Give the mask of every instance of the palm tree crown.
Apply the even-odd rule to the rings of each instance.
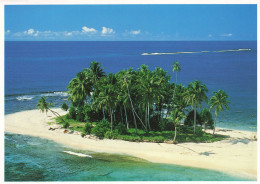
[[[46,102],[45,96],[43,96],[39,101],[37,105],[38,109],[43,113],[44,112],[46,112],[46,115],[49,109],[49,106],[51,106],[51,104]]]
[[[227,100],[228,96],[225,91],[221,90],[217,91],[219,92],[214,91],[213,94],[215,95],[211,97],[209,101],[210,106],[210,110],[215,107],[215,115],[218,116],[219,111],[223,111],[225,109],[223,108],[229,109],[228,103],[229,103],[231,102]]]
[[[208,92],[208,90],[206,86],[204,85],[199,81],[195,80],[195,81],[190,83],[187,88],[187,90],[184,95],[184,98],[187,103],[190,104],[192,108],[194,108],[195,113],[194,114],[194,134],[196,130],[196,109],[197,105],[200,109],[201,105],[202,100],[203,101],[207,102],[208,98],[207,97],[206,92]]]
[[[225,91],[221,90],[217,91],[219,92],[214,91],[213,94],[215,94],[211,97],[209,102],[210,106],[209,110],[210,110],[215,107],[215,117],[213,133],[214,135],[216,125],[216,121],[219,111],[223,111],[225,109],[223,108],[229,109],[228,103],[229,103],[231,102],[227,100],[228,96]]]

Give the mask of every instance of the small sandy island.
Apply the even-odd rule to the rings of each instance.
[[[51,126],[47,123],[52,121],[53,115],[48,111],[48,116],[38,110],[30,110],[7,115],[5,117],[5,132],[35,136],[52,140],[56,142],[76,148],[89,151],[125,154],[141,158],[153,162],[175,164],[185,166],[196,167],[221,171],[238,176],[247,177],[256,180],[257,178],[257,132],[221,129],[217,129],[216,133],[230,136],[230,137],[222,141],[211,143],[182,143],[174,145],[175,144],[157,143],[139,143],[117,140],[98,140],[86,138],[82,138],[79,134],[70,132],[65,134],[63,129],[49,130]],[[59,109],[53,109],[61,114],[67,113]]]

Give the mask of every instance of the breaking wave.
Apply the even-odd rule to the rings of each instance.
[[[70,151],[63,151],[63,152],[68,154],[77,156],[82,157],[87,157],[92,158],[92,156],[86,154],[78,153]]]
[[[211,51],[204,51],[188,52],[176,52],[160,53],[156,53],[158,52],[152,53],[143,53],[140,55],[166,55],[181,54],[188,54],[199,53],[203,53],[218,52],[234,52],[245,51],[249,51],[252,49],[235,49],[231,50],[227,50]]]
[[[34,98],[33,96],[19,96],[15,98],[20,101],[23,100],[30,100]]]
[[[68,96],[68,93],[66,92],[51,92],[49,93],[45,93],[41,95],[44,96],[63,96],[64,97]]]
[[[63,91],[59,91],[55,92],[43,92],[28,94],[23,94],[11,95],[7,95],[5,96],[5,100],[13,100],[24,101],[28,101],[34,99],[38,99],[42,97],[42,96],[51,97],[67,97],[70,95],[67,92]]]

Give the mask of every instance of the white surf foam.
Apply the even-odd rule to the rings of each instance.
[[[201,51],[193,52],[189,51],[177,52],[161,53],[153,52],[155,53],[143,53],[140,55],[164,55],[173,54],[171,55],[176,54],[189,54],[198,53],[202,53],[217,52],[232,52],[245,51],[249,51],[252,49],[236,49],[232,50],[227,50],[211,51]]]
[[[52,93],[46,93],[41,95],[44,96],[61,96],[65,97],[69,95],[68,94],[67,92],[50,92]]]
[[[78,153],[70,151],[63,151],[63,152],[68,154],[77,156],[82,157],[87,157],[92,158],[92,156],[86,154]]]
[[[21,100],[29,100],[33,99],[33,96],[20,96],[15,98],[20,101]]]

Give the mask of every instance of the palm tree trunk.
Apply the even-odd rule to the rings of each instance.
[[[125,116],[126,120],[127,129],[129,129],[129,126],[127,117],[127,113],[125,105],[124,106],[125,114],[126,118]]]
[[[136,132],[137,134],[137,126],[135,117],[134,112],[133,104],[130,96],[129,89],[128,90],[128,94],[130,101],[132,109],[132,110],[134,121]]]
[[[217,116],[215,118],[213,131],[213,134],[214,136],[216,124]]]
[[[129,88],[128,90],[128,95],[130,100],[133,113],[134,119],[136,130],[137,133],[137,127],[136,120],[134,114],[136,114],[136,115],[142,124],[144,128],[145,126],[143,122],[135,111],[133,105],[131,97],[129,92]]]
[[[194,114],[194,135],[196,131],[196,105],[195,103]]]
[[[110,110],[111,122],[111,132],[112,130],[113,126],[112,128],[113,123],[112,118],[113,120],[112,112],[111,108]]]
[[[173,100],[174,100],[175,93],[177,82],[177,71],[176,73],[176,81],[174,87]]]
[[[206,126],[207,122],[205,120],[204,125],[204,131],[206,131]]]
[[[147,121],[147,105],[145,108],[145,121],[146,131],[147,129],[147,124],[148,126]]]
[[[114,118],[114,122],[116,122],[116,112],[115,114],[116,110],[111,111],[113,112]]]
[[[123,123],[123,120],[122,109],[121,105],[119,105],[120,107],[120,111],[122,123]]]
[[[106,120],[105,116],[104,107],[103,105],[102,109],[103,111],[103,116],[104,120]]]
[[[63,122],[66,122],[64,120],[60,115],[60,114],[48,108],[48,110],[52,112],[56,117],[60,117]],[[47,112],[46,113],[47,115]]]
[[[148,120],[148,129],[151,130],[150,124],[149,113],[149,100],[148,103],[147,109],[148,113],[148,118],[147,116]]]
[[[173,143],[175,143],[177,134],[177,128],[175,123],[175,133],[173,141]]]

